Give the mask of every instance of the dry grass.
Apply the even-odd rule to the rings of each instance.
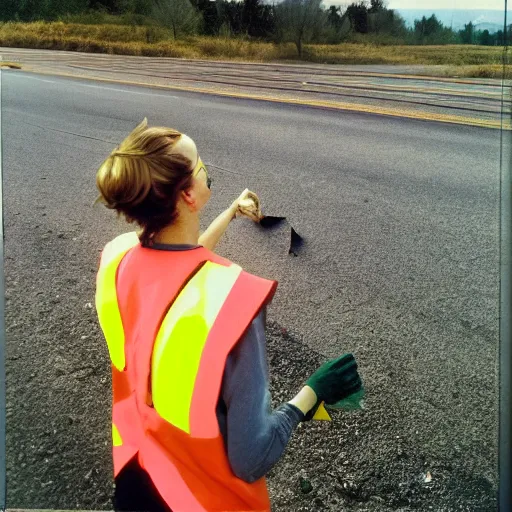
[[[296,52],[293,45],[285,45],[279,46],[268,43],[231,38],[191,37],[174,41],[171,32],[162,27],[146,26],[96,25],[35,22],[36,23],[8,23],[0,24],[0,45],[7,47],[34,48],[104,53],[127,55],[160,56],[188,58],[266,61],[284,58],[296,58]]]
[[[498,64],[502,61],[503,48],[497,47],[453,45],[435,46],[412,46],[400,45],[386,46],[352,43],[354,44],[328,45],[312,45],[306,47],[307,58],[316,62],[354,64],[391,64],[414,65],[463,65]]]
[[[6,67],[14,69],[22,69],[21,65],[20,64],[8,61],[0,61],[0,68],[2,67]]]
[[[10,40],[22,42],[26,40],[31,41],[35,39],[60,41],[64,42],[70,39],[86,39],[101,44],[112,42],[121,43],[131,42],[150,43],[167,40],[171,37],[169,31],[161,27],[151,26],[119,25],[107,24],[100,25],[82,24],[68,24],[61,22],[53,22],[15,23],[9,22],[0,24],[0,37],[7,42]]]
[[[170,32],[165,28],[154,26],[103,24],[83,24],[56,22],[51,23],[37,22],[33,23],[0,23],[0,46],[34,48],[130,55],[199,59],[238,60],[263,62],[298,59],[294,44],[276,44],[236,38],[191,37],[174,41]],[[429,46],[380,45],[357,43],[346,43],[335,45],[305,45],[303,61],[334,64],[389,64],[412,65],[437,65],[450,66],[442,70],[435,70],[433,74],[500,78],[502,74],[502,62],[503,51],[501,47],[465,46],[459,45]]]
[[[429,69],[429,75],[433,76],[456,77],[490,78],[495,79],[500,79],[504,78],[508,80],[512,79],[512,65],[503,66],[503,64],[490,64],[488,65],[451,66],[442,67],[437,69]]]

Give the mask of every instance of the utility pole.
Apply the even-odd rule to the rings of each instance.
[[[512,327],[511,323],[512,289],[512,184],[511,178],[512,156],[511,131],[505,128],[503,122],[505,118],[508,126],[512,120],[510,114],[505,114],[505,102],[510,103],[510,87],[506,87],[507,80],[505,73],[508,63],[507,0],[505,0],[504,33],[503,67],[501,117],[502,123],[500,145],[500,282],[499,373],[499,493],[498,501],[500,512],[508,512],[512,510],[512,420]]]
[[[5,302],[4,298],[5,290],[3,263],[4,259],[4,227],[3,196],[3,180],[2,161],[3,157],[2,146],[2,120],[1,116],[2,108],[1,102],[2,94],[2,71],[0,71],[0,262],[2,262],[2,267],[0,270],[0,511],[6,511],[6,411],[6,386],[5,353],[6,342],[5,331]]]

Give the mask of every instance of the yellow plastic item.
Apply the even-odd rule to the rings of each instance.
[[[332,421],[331,417],[330,416],[324,406],[324,403],[322,402],[315,413],[313,417],[314,420],[319,420]]]

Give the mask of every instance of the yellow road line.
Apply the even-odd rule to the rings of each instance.
[[[98,77],[89,77],[54,71],[37,71],[25,68],[27,72],[38,74],[82,79],[127,85],[134,85],[166,90],[174,90],[188,92],[192,92],[243,99],[274,102],[275,103],[290,104],[346,111],[359,112],[388,116],[463,125],[497,129],[501,128],[501,121],[487,120],[436,113],[410,111],[360,104],[304,99],[285,98],[233,92],[216,89],[210,89],[182,86],[176,86],[156,84]],[[512,123],[508,119],[504,124],[503,129],[512,130]]]

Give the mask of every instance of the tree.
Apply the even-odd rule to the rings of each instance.
[[[153,6],[153,0],[132,0],[131,6],[129,10],[131,12],[138,15],[149,16],[152,14]]]
[[[227,30],[230,34],[239,34],[243,33],[243,25],[242,21],[243,11],[243,5],[239,2],[235,0],[228,1],[222,0],[217,2],[219,21],[220,19],[220,26],[219,31],[223,31]]]
[[[106,11],[111,14],[120,14],[126,10],[126,5],[125,0],[89,0],[89,9],[95,10]]]
[[[278,40],[285,41],[291,41],[295,43],[300,58],[302,58],[303,52],[303,44],[317,40],[332,34],[332,27],[329,26],[329,22],[327,14],[321,7],[322,0],[285,0],[275,7],[275,13],[276,33]]]
[[[368,8],[368,13],[379,13],[379,12],[387,10],[384,4],[384,0],[371,0],[371,4],[369,10]]]
[[[495,43],[499,46],[504,46],[509,45],[512,40],[512,24],[509,24],[505,34],[503,30],[498,30],[495,36],[496,40]]]
[[[433,13],[429,18],[423,17],[419,20],[414,20],[414,39],[416,43],[423,44],[447,44],[456,42],[456,35],[450,28],[444,27]]]
[[[189,0],[155,0],[155,6],[153,12],[153,16],[164,26],[172,30],[173,36],[175,40],[185,35],[197,33],[200,23],[200,16]]]
[[[499,46],[504,46],[504,41],[505,41],[504,37],[504,33],[503,30],[498,30],[495,35],[495,44]]]
[[[478,32],[478,36],[479,44],[482,45],[489,46],[493,44],[493,39],[490,34],[489,30],[485,29],[487,30],[480,31]]]
[[[28,22],[37,20],[43,18],[43,10],[46,6],[37,0],[20,0],[17,10],[17,14],[21,21],[28,21]]]
[[[219,15],[219,11],[217,3],[215,0],[195,0],[195,5],[202,17],[202,27],[201,32],[207,35],[218,35],[221,24],[221,19]]]
[[[348,6],[346,12],[347,16],[350,21],[352,28],[355,32],[362,33],[368,33],[368,12],[366,4],[363,1],[358,3],[354,3]]]
[[[274,9],[272,5],[263,5],[262,8],[261,15],[259,19],[259,26],[258,31],[261,31],[261,36],[270,37],[275,31],[275,14]],[[256,30],[254,33],[255,37],[258,37]]]
[[[243,0],[242,9],[242,28],[244,32],[253,37],[265,37],[272,33],[274,28],[273,24],[274,20],[272,7],[269,5],[263,5],[261,0]]]
[[[463,44],[473,44],[474,42],[474,27],[471,21],[469,23],[464,25],[464,29],[460,31],[459,32],[460,37]]]
[[[349,33],[351,28],[349,19],[346,12],[341,15],[341,7],[337,6],[331,5],[327,11],[327,19],[333,31],[333,37],[328,38],[328,42],[336,44],[344,40]]]
[[[371,13],[368,14],[368,31],[372,33],[383,34],[388,34],[395,37],[405,37],[407,33],[407,28],[404,20],[393,10],[383,9],[383,10]]]
[[[77,14],[86,11],[88,6],[88,0],[45,0],[44,2],[40,2],[42,13],[42,17],[46,20],[54,20],[66,14]]]
[[[0,21],[6,21],[15,20],[19,17],[20,7],[20,0],[2,0],[0,3]]]
[[[90,6],[90,0],[0,0],[0,21],[18,20],[27,22],[39,20],[55,20],[64,15],[69,14],[77,14],[86,11]]]
[[[333,5],[331,5],[328,10],[328,20],[332,27],[336,30],[340,30],[343,22],[343,18],[341,14],[341,7]]]

